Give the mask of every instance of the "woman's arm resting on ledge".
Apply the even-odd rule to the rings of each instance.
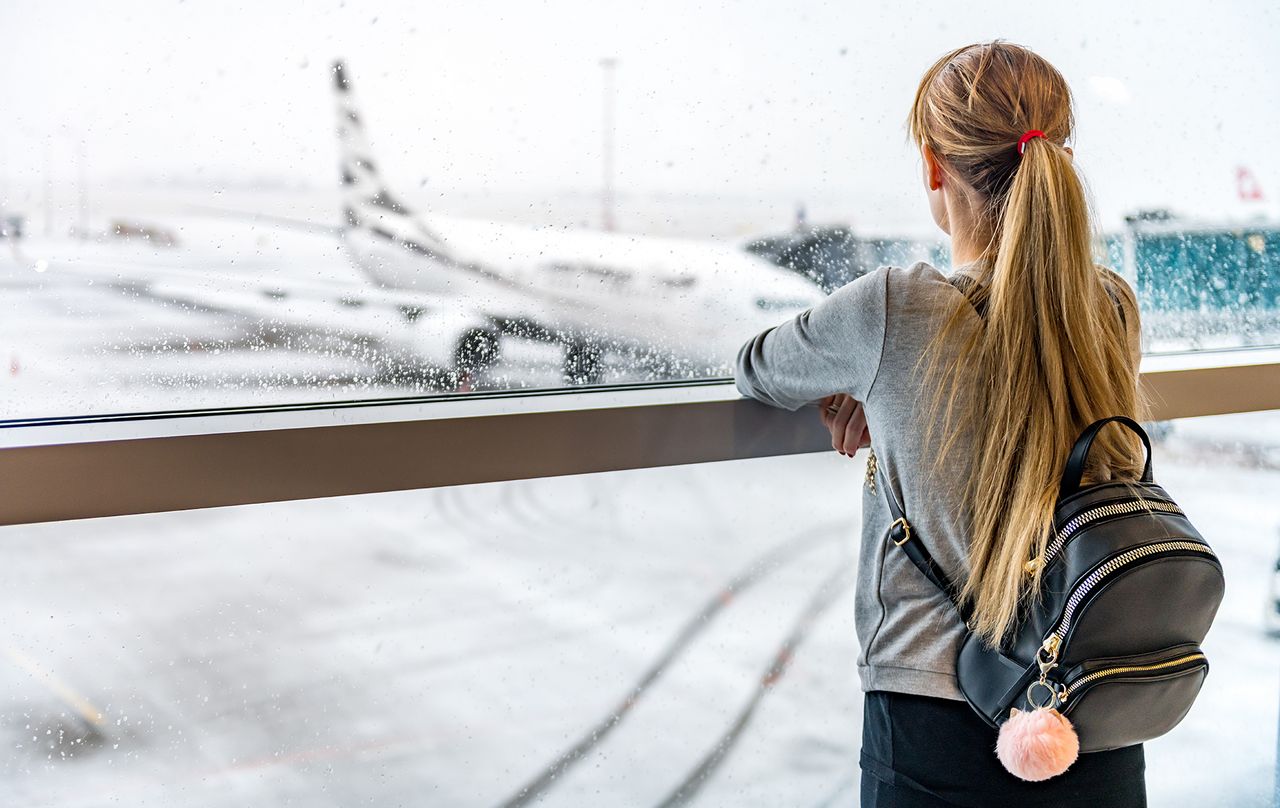
[[[736,360],[735,380],[738,390],[744,395],[774,406],[794,410],[806,404],[836,393],[845,393],[864,402],[874,383],[884,343],[885,327],[887,268],[881,268],[838,289],[822,302],[792,319],[757,335],[742,346]]]

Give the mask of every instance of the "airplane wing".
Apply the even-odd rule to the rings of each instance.
[[[40,259],[42,278],[52,282],[92,283],[97,288],[158,304],[233,314],[260,328],[281,328],[375,340],[423,364],[449,370],[457,365],[459,343],[468,333],[497,331],[493,318],[452,296],[433,295],[409,290],[382,290],[354,278],[351,282],[304,279],[260,273],[223,272],[167,266],[110,263],[100,259],[54,258]],[[31,265],[35,262],[20,257],[23,264]]]

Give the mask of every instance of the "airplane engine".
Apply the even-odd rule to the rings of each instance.
[[[475,312],[432,309],[418,315],[410,326],[413,330],[412,342],[416,358],[428,365],[462,375],[479,373],[497,362],[500,354],[501,337],[497,327],[487,318]]]
[[[484,370],[496,363],[500,355],[500,334],[493,328],[471,328],[464,332],[455,343],[454,360],[454,369],[461,374],[473,374]]]

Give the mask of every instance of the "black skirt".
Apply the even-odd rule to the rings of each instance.
[[[921,808],[1013,806],[1113,808],[1146,808],[1144,751],[1141,745],[1081,755],[1066,773],[1036,784],[1019,780],[1005,770],[995,756],[996,731],[985,724],[965,702],[905,694],[878,691],[866,693],[861,757],[862,779],[862,808]]]

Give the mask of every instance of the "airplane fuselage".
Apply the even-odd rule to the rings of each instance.
[[[395,232],[395,224],[349,229],[344,238],[353,258],[373,282],[384,288],[455,296],[460,302],[496,315],[525,316],[533,303],[541,326],[575,336],[627,346],[652,346],[694,362],[724,365],[744,339],[819,301],[823,295],[814,283],[731,246],[706,242],[611,233],[543,228],[432,216],[416,220],[442,242],[442,255],[420,248],[409,233]]]

